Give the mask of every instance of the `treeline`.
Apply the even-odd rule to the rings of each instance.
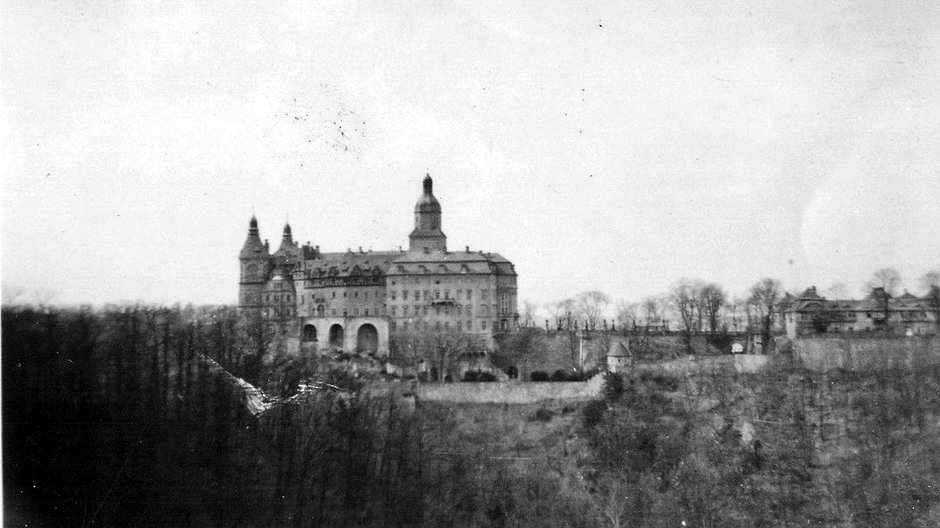
[[[240,328],[227,310],[128,306],[102,309],[3,309],[4,518],[11,524],[83,526],[536,526],[758,526],[830,525],[935,526],[940,519],[940,429],[940,368],[928,365],[890,366],[863,373],[813,374],[779,356],[777,365],[758,376],[706,371],[680,377],[639,372],[625,379],[610,378],[603,400],[524,416],[513,406],[457,409],[390,396],[370,396],[349,373],[314,362],[272,357],[256,361],[250,327]],[[260,381],[291,376],[329,380],[318,390],[299,394],[278,383],[284,395],[259,417],[249,414],[224,377],[213,375],[205,356]],[[501,416],[504,450],[494,454],[474,412]],[[552,427],[544,436],[532,436],[532,427]]]
[[[250,415],[225,378],[212,375],[205,357],[217,359],[248,377],[283,376],[292,369],[256,366],[251,339],[228,308],[194,310],[133,306],[75,310],[18,308],[2,310],[3,380],[4,499],[6,520],[12,524],[71,526],[99,525],[112,526],[226,526],[415,525],[423,518],[424,493],[432,476],[422,464],[421,428],[416,415],[391,401],[374,401],[361,395],[355,378],[314,363],[297,361],[336,389],[292,396],[258,417]]]
[[[595,290],[584,291],[572,297],[546,304],[542,308],[549,316],[544,322],[544,328],[571,332],[605,330],[615,330],[636,335],[653,333],[676,332],[686,337],[686,344],[693,336],[746,332],[761,333],[766,344],[774,331],[780,303],[787,294],[798,297],[803,290],[786,291],[780,280],[770,277],[761,278],[741,294],[730,293],[716,282],[694,278],[683,277],[676,281],[663,293],[646,297],[640,301],[620,300],[615,302],[606,293]],[[871,277],[860,285],[865,296],[877,287],[893,297],[899,296],[905,283],[895,268],[883,268],[874,272]],[[929,270],[915,281],[911,281],[910,289],[928,296],[940,286],[940,270]],[[543,326],[536,314],[540,308],[532,302],[522,301],[519,323],[522,328]],[[849,289],[844,283],[836,282],[820,292],[830,299],[845,299],[849,297]],[[933,304],[932,311],[940,310]]]

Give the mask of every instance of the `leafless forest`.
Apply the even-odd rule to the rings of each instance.
[[[886,366],[863,372],[809,372],[783,353],[760,375],[703,370],[684,376],[638,370],[636,374],[608,377],[603,397],[587,403],[546,402],[536,405],[405,404],[401,399],[369,397],[349,371],[304,359],[262,360],[257,335],[239,325],[234,309],[137,306],[112,306],[100,309],[10,308],[3,309],[4,516],[11,525],[52,526],[682,526],[937,526],[940,522],[940,368],[934,365]],[[210,374],[206,357],[277,398],[266,412],[252,416],[228,384]],[[297,394],[297,383],[312,377],[338,388]]]

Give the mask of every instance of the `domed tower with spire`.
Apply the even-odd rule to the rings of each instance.
[[[282,239],[279,248],[272,256],[273,263],[278,269],[282,271],[285,277],[290,277],[292,270],[301,262],[301,250],[297,243],[293,241],[291,226],[287,222],[283,230]]]
[[[409,251],[427,252],[434,251],[446,252],[446,236],[441,229],[441,206],[433,194],[433,182],[428,173],[423,180],[423,193],[416,204],[415,209],[415,227],[409,236]]]
[[[262,295],[267,277],[267,264],[269,256],[269,248],[267,242],[263,243],[260,238],[257,219],[253,215],[249,225],[248,235],[239,255],[240,269],[239,296],[239,308],[248,311],[259,311],[261,307]]]

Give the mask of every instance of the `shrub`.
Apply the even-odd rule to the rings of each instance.
[[[543,371],[535,371],[530,374],[530,381],[536,382],[540,382],[549,381],[549,377],[547,373]]]
[[[551,377],[551,381],[568,381],[571,377],[564,371],[559,369],[554,372]]]
[[[624,391],[624,382],[622,377],[618,373],[606,372],[603,389],[604,398],[608,401],[615,401],[620,398]]]
[[[603,400],[591,400],[585,407],[583,411],[583,423],[585,427],[590,429],[601,423],[603,420],[607,410],[607,403]]]
[[[553,410],[543,407],[537,410],[534,414],[532,418],[533,421],[548,422],[553,418],[555,414]]]
[[[463,381],[468,382],[492,382],[497,381],[496,376],[490,372],[484,371],[468,371],[464,374]]]

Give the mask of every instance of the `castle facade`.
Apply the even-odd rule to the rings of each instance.
[[[239,308],[246,315],[258,316],[282,329],[289,351],[313,351],[327,349],[388,355],[390,335],[400,332],[463,332],[480,337],[487,346],[493,346],[495,334],[510,331],[517,321],[517,275],[512,263],[498,254],[479,251],[448,251],[446,236],[441,229],[442,209],[434,195],[432,179],[427,175],[423,181],[423,192],[415,206],[414,230],[410,233],[408,250],[321,252],[319,247],[294,243],[290,225],[285,225],[279,248],[272,254],[268,242],[260,239],[257,219],[251,218],[247,238],[240,252]]]

